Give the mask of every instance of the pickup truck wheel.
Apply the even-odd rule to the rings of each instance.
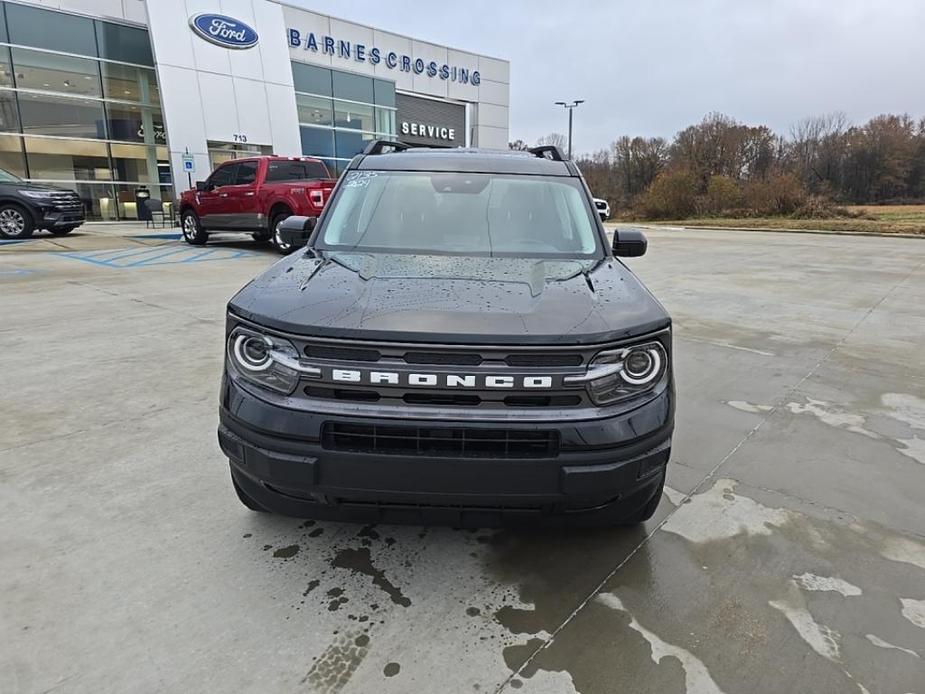
[[[50,229],[51,233],[56,236],[63,236],[68,234],[78,227],[75,225],[73,226],[69,226],[57,227]]]
[[[18,205],[14,204],[4,204],[0,206],[0,238],[12,240],[17,239],[25,239],[32,236],[34,229],[34,223],[31,215]]]
[[[294,249],[293,245],[284,241],[281,237],[279,231],[279,227],[282,222],[292,214],[289,213],[280,213],[272,218],[270,229],[273,231],[270,239],[272,244],[278,252],[284,255],[291,253]]]
[[[194,245],[203,245],[207,243],[208,236],[202,228],[201,224],[196,214],[190,210],[182,212],[182,230],[183,236],[187,243]]]

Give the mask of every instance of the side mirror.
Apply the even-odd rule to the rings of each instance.
[[[644,255],[647,249],[647,240],[645,236],[641,231],[634,229],[617,229],[614,233],[612,250],[615,257],[636,257]]]
[[[293,248],[298,248],[306,245],[307,241],[315,227],[317,222],[317,217],[297,216],[290,216],[281,222],[278,228],[278,232],[281,239],[284,243],[291,244]]]
[[[197,181],[195,184],[196,190],[201,192],[210,190],[206,181]]]

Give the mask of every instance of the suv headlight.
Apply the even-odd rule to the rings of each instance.
[[[24,196],[34,199],[38,200],[47,201],[52,199],[52,193],[47,191],[19,190],[18,193]]]
[[[599,406],[607,405],[636,396],[652,389],[664,380],[668,371],[668,356],[664,345],[656,340],[636,345],[598,353],[591,361],[585,374],[565,377],[564,382],[568,384],[585,384],[592,401]]]
[[[270,390],[287,395],[294,391],[301,376],[320,377],[320,369],[302,364],[297,349],[287,340],[277,336],[273,336],[238,327],[233,330],[228,339],[228,355],[229,361],[235,372],[244,379]]]

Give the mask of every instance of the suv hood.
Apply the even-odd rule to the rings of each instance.
[[[18,182],[11,182],[0,182],[0,185],[14,187],[18,190],[40,191],[49,192],[73,192],[68,189],[64,189],[52,186],[33,183],[24,181]]]
[[[485,344],[590,344],[622,339],[659,330],[671,322],[666,312],[630,270],[615,260],[563,260],[392,254],[341,253],[309,251],[284,258],[243,288],[229,303],[229,311],[245,319],[284,332],[310,336],[382,340]]]

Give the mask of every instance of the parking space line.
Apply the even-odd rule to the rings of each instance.
[[[198,259],[211,254],[216,250],[214,249],[208,249],[201,252],[195,256],[193,256],[182,261],[181,262],[185,263],[196,262]]]
[[[134,248],[129,249],[123,248],[89,252],[77,252],[59,253],[61,257],[118,269],[129,269],[168,264],[190,264],[223,260],[234,260],[255,255],[253,252],[219,247],[203,249],[190,247],[185,244],[160,244],[154,247]]]
[[[116,267],[105,260],[101,260],[91,257],[87,257],[72,253],[59,253],[59,257],[77,260],[89,263],[103,266]]]
[[[125,267],[136,267],[142,265],[155,264],[159,264],[152,261],[180,253],[185,253],[189,249],[180,247],[172,249],[166,253],[154,256],[153,258],[143,257],[139,260],[128,263]],[[148,249],[149,253],[150,249]]]
[[[178,240],[182,238],[182,233],[156,233],[154,234],[134,235],[127,238],[146,240],[147,239],[157,239]]]
[[[152,249],[148,247],[144,247],[140,249],[134,248],[127,253],[106,258],[106,261],[112,262],[126,258],[149,253]],[[99,259],[103,256],[114,251],[105,251],[91,256]],[[118,249],[114,252],[119,253],[126,249]]]

